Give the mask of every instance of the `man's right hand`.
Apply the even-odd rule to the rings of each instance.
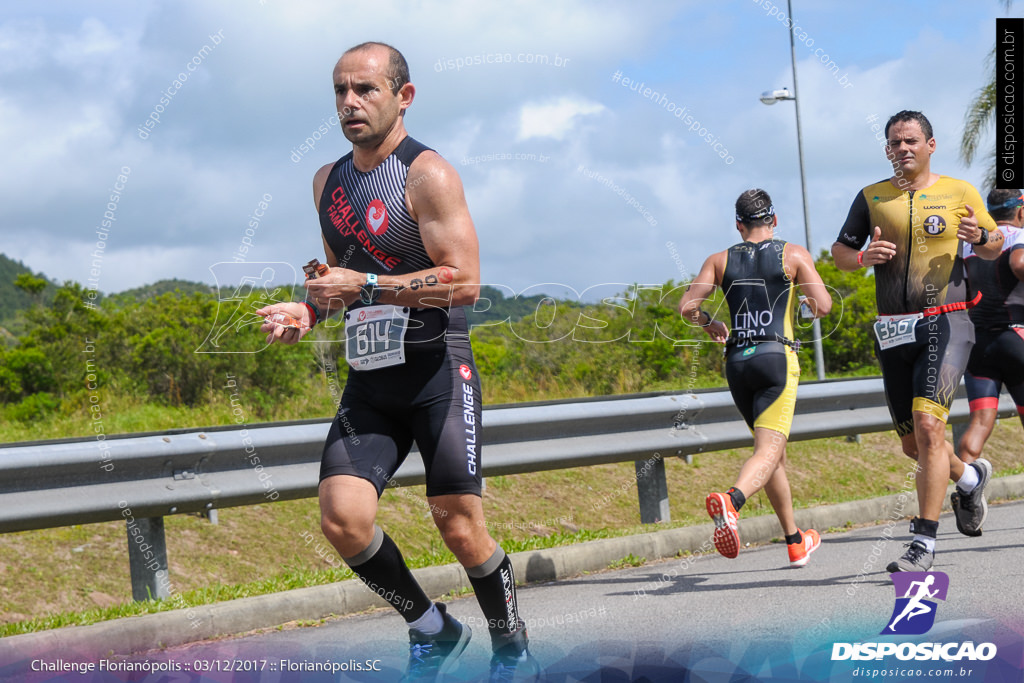
[[[724,344],[727,340],[729,336],[729,328],[724,322],[712,319],[707,327],[703,330],[711,337],[714,342]]]
[[[265,342],[269,343],[278,342],[286,344],[295,344],[311,330],[313,322],[309,309],[302,302],[286,302],[262,307],[254,312],[266,318],[265,322],[260,326],[260,331],[268,334]],[[271,317],[278,312],[299,321],[301,326],[297,329],[272,321]]]
[[[896,245],[891,242],[885,241],[881,239],[881,228],[875,225],[871,241],[868,247],[864,252],[860,263],[865,267],[868,267],[885,263],[891,260],[896,254]]]

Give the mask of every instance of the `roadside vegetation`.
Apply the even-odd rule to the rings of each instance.
[[[267,301],[293,299],[292,291],[255,289],[226,296],[197,283],[169,282],[98,298],[74,282],[60,285],[3,262],[22,306],[2,311],[0,346],[0,459],[6,445],[51,439],[212,427],[237,423],[230,396],[236,392],[248,423],[331,417],[347,375],[337,324],[321,326],[309,337],[319,343],[266,347],[253,310]],[[352,576],[320,534],[317,502],[309,499],[218,510],[219,524],[190,514],[165,517],[172,597],[160,602],[132,603],[124,523],[114,522],[0,535],[0,636],[196,605],[341,580]],[[675,312],[686,283],[671,282],[601,292],[601,303],[509,296],[487,288],[471,317],[473,344],[487,405],[652,391],[683,391],[724,385],[721,350]],[[484,502],[491,533],[511,552],[707,522],[703,502],[706,491],[731,485],[748,449],[696,455],[690,465],[675,457],[666,461],[672,521],[640,526],[633,464],[625,463],[486,479]],[[791,445],[789,476],[798,507],[828,504],[897,492],[910,467],[893,434],[872,434],[855,443],[835,438]],[[837,303],[823,323],[825,357],[830,377],[875,374],[869,333],[874,307],[871,277],[864,272],[840,273],[823,254],[818,266]],[[379,519],[415,568],[455,561],[434,531],[421,486],[386,490]],[[1023,471],[1019,426],[1001,424],[991,447],[999,474]],[[745,516],[771,513],[766,499],[758,494],[744,510]],[[720,294],[704,306],[716,316],[725,316]],[[805,380],[814,376],[812,355],[802,354]],[[800,337],[809,338],[810,321],[801,321]]]

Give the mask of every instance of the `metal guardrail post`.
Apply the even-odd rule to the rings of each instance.
[[[133,600],[142,601],[152,599],[162,599],[170,597],[169,586],[167,556],[163,517],[133,519],[127,526],[129,559]]]
[[[670,511],[668,498],[664,459],[658,454],[647,460],[635,460],[635,466],[641,523],[648,524],[670,521]]]
[[[198,433],[186,430],[108,437],[103,462],[116,463],[116,470],[97,466],[97,443],[91,438],[0,444],[0,534],[127,519],[133,596],[138,600],[170,596],[163,519],[164,515],[204,513],[213,523],[219,509],[316,496],[319,467],[329,420],[206,429]],[[682,457],[692,463],[693,454],[750,447],[750,436],[728,390],[715,389],[485,407],[482,441],[488,453],[483,474],[489,477],[634,461],[642,523],[670,521],[664,457]],[[790,442],[892,430],[881,379],[877,377],[807,383],[801,387]],[[404,486],[423,484],[426,478],[421,458],[409,457],[392,480]],[[970,419],[963,386],[949,415],[952,425]],[[1013,417],[1018,413],[1008,395],[1000,399],[998,416]]]

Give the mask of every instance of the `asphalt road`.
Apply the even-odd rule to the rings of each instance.
[[[823,544],[805,568],[791,569],[782,543],[744,549],[734,561],[715,553],[592,574],[569,580],[520,588],[520,612],[528,622],[532,650],[551,681],[690,680],[862,680],[868,667],[910,674],[884,676],[878,680],[911,680],[937,672],[931,680],[1024,680],[1024,501],[992,506],[983,536],[970,539],[959,534],[950,515],[942,517],[935,567],[950,576],[947,600],[937,604],[935,625],[923,636],[879,637],[893,610],[895,592],[884,565],[901,554],[909,536],[906,521],[823,535]],[[174,662],[183,671],[164,680],[257,681],[395,681],[404,670],[407,642],[405,626],[395,613],[383,610],[299,628],[292,627],[253,635],[150,652],[118,661],[151,664]],[[891,656],[882,662],[831,662],[833,642],[902,641],[996,643],[999,654],[989,662],[902,662]],[[477,680],[486,674],[490,643],[474,596],[449,600],[449,612],[474,628],[474,637],[453,680]],[[331,674],[309,670],[324,664],[342,669]]]

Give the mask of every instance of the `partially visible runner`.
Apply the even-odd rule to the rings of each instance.
[[[977,190],[967,182],[930,172],[930,159],[937,146],[930,122],[920,111],[900,111],[887,121],[885,151],[894,171],[892,176],[863,188],[856,196],[831,252],[838,268],[847,272],[873,266],[878,320],[875,324],[875,345],[890,413],[905,454],[918,462],[916,482],[920,514],[911,521],[913,537],[904,554],[886,567],[888,571],[927,571],[933,564],[938,523],[948,479],[952,479],[969,505],[981,507],[989,471],[982,465],[964,466],[945,437],[946,419],[975,339],[967,311],[977,300],[969,300],[962,256],[964,242],[973,244],[978,257],[994,260],[1001,251],[1003,236],[985,210]]]
[[[1005,299],[1022,283],[1014,274],[1010,264],[1012,248],[1019,244],[1024,248],[1024,196],[1020,190],[993,189],[987,197],[988,211],[1005,236],[1002,253],[996,261],[982,259],[974,254],[971,244],[965,247],[964,258],[971,290],[983,294],[980,303],[969,311],[975,329],[976,341],[968,361],[965,378],[971,416],[969,426],[959,441],[958,456],[966,463],[975,462],[984,469],[986,479],[992,472],[987,460],[980,458],[981,451],[991,434],[995,423],[1000,392],[1004,383],[1014,401],[1022,421],[1024,414],[1024,317],[1011,318]],[[987,513],[987,502],[982,497],[979,505],[970,497],[953,492],[951,500],[959,531],[967,535],[980,536]]]
[[[481,498],[480,426],[482,397],[463,306],[476,300],[480,283],[478,240],[457,172],[440,155],[408,136],[403,118],[415,95],[405,58],[392,46],[370,42],[346,50],[333,70],[333,86],[342,130],[354,150],[316,172],[313,185],[329,273],[307,281],[307,301],[271,305],[256,312],[269,318],[278,312],[302,322],[298,329],[268,322],[261,327],[271,341],[294,343],[320,320],[345,308],[346,357],[351,367],[337,413],[324,446],[319,489],[322,531],[355,574],[369,587],[391,603],[409,626],[410,652],[406,680],[433,680],[452,669],[469,642],[470,630],[429,599],[408,568],[395,542],[375,523],[380,496],[416,442],[424,461],[427,500],[443,541],[466,570],[492,637],[491,681],[508,680],[540,673],[529,651],[525,624],[519,616],[512,562],[486,529]]]
[[[701,326],[715,341],[726,344],[726,375],[731,394],[754,437],[754,453],[743,466],[734,486],[725,493],[711,493],[706,500],[706,509],[715,523],[714,544],[723,556],[735,559],[740,549],[737,516],[748,498],[764,488],[785,534],[791,566],[803,566],[820,544],[820,535],[815,529],[800,530],[795,524],[791,492],[785,470],[787,440],[791,428],[800,373],[793,330],[793,316],[797,298],[794,286],[799,286],[816,318],[827,315],[833,303],[806,248],[773,238],[777,219],[769,194],[760,188],[743,192],[736,202],[736,228],[743,241],[709,257],[679,303],[681,316]],[[729,307],[731,326],[717,320],[699,307],[720,285]]]

